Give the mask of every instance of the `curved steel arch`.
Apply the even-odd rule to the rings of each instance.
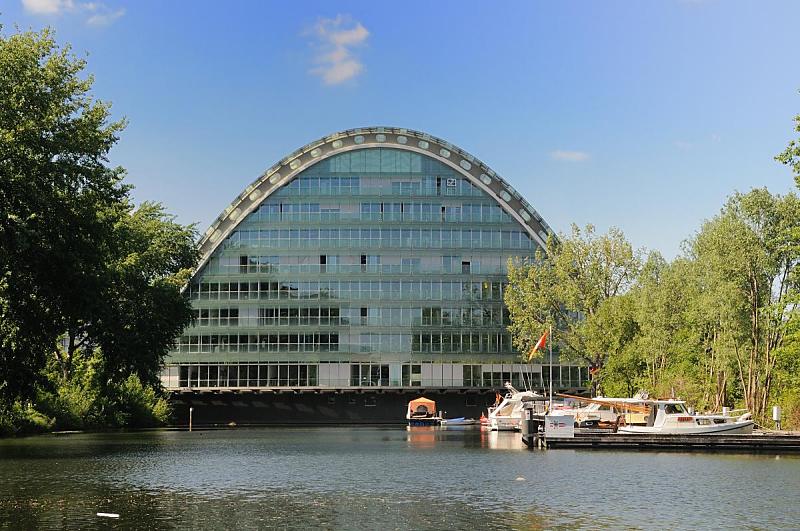
[[[308,144],[284,158],[265,172],[242,192],[218,217],[204,234],[199,243],[201,259],[195,272],[200,272],[221,243],[227,238],[244,218],[258,207],[265,199],[295,178],[302,171],[325,159],[341,153],[358,149],[388,147],[420,153],[439,161],[454,169],[497,201],[516,221],[520,223],[542,248],[553,231],[527,201],[523,198],[503,179],[481,161],[467,152],[443,140],[426,133],[403,128],[383,127],[372,127],[347,130],[330,135]]]

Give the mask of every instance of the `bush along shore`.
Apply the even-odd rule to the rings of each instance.
[[[118,382],[104,379],[102,370],[97,369],[103,362],[101,355],[92,355],[78,360],[71,378],[64,379],[57,367],[50,367],[36,388],[34,397],[27,400],[16,400],[10,406],[0,410],[0,436],[23,435],[55,431],[82,430],[101,431],[115,429],[134,429],[164,426],[169,420],[171,410],[165,395],[152,386],[144,385],[135,373]]]

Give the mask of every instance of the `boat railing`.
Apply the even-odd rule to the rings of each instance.
[[[705,416],[717,416],[734,417],[738,417],[750,411],[746,408],[740,408],[738,409],[725,409],[719,412],[697,413],[698,415]]]

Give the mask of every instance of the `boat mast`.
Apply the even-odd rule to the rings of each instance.
[[[552,329],[552,324],[550,324],[549,333],[550,338],[549,345],[549,407],[552,411],[553,403],[553,357],[552,346],[553,342]]]

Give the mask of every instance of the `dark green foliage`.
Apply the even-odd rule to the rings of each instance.
[[[55,425],[54,419],[50,418],[36,410],[30,403],[23,403],[20,401],[16,401],[0,411],[0,436],[23,434],[42,433],[54,429]]]
[[[33,433],[52,430],[72,430],[157,427],[166,424],[170,414],[170,408],[164,396],[152,386],[145,385],[135,373],[116,381],[105,380],[104,357],[98,350],[92,353],[80,353],[74,361],[73,370],[69,378],[64,378],[58,365],[52,359],[46,371],[45,384],[37,388],[35,399],[25,402],[17,400],[0,415],[0,435],[23,433]]]
[[[116,255],[109,264],[111,282],[105,287],[103,297],[111,303],[105,308],[100,319],[88,327],[87,332],[101,348],[105,355],[107,376],[115,379],[133,373],[137,374],[147,385],[158,385],[158,374],[163,358],[171,347],[174,340],[192,320],[191,306],[180,292],[197,260],[193,229],[175,223],[164,211],[160,204],[145,203],[118,223],[115,231]]]
[[[51,352],[56,339],[64,332],[70,314],[76,312],[90,313],[93,302],[84,288],[102,275],[104,247],[114,223],[99,206],[122,200],[127,190],[120,182],[124,171],[106,167],[107,154],[123,125],[120,121],[109,123],[109,105],[93,100],[89,94],[91,80],[78,77],[85,64],[71,56],[68,48],[59,50],[49,31],[39,33],[27,32],[0,39],[0,276],[0,393],[7,398],[19,395],[30,396],[37,371]]]
[[[158,371],[174,339],[191,320],[191,304],[179,292],[197,261],[194,227],[177,224],[158,203],[145,203],[136,208],[129,199],[130,187],[123,183],[124,169],[109,167],[107,157],[125,123],[110,121],[109,105],[91,97],[92,76],[81,77],[86,63],[55,43],[50,30],[0,37],[0,417],[8,424],[25,427],[31,411],[41,410],[60,427],[139,425],[153,424],[152,410],[158,409]]]

